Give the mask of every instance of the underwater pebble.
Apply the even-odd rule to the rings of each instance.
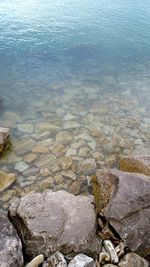
[[[31,166],[29,165],[23,161],[19,161],[21,162],[16,163],[14,167],[14,169],[20,172],[24,172],[26,170]]]
[[[23,132],[32,133],[33,131],[33,125],[29,124],[18,124],[17,127],[18,130]]]

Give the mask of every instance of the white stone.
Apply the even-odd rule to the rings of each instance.
[[[119,260],[117,254],[113,245],[111,241],[109,240],[104,240],[104,244],[103,242],[105,250],[110,254],[112,264],[113,263],[118,263]]]
[[[43,264],[44,258],[44,257],[41,253],[40,255],[36,256],[32,261],[25,266],[26,267],[38,267],[42,262]]]
[[[94,260],[90,257],[87,256],[83,254],[78,254],[80,255],[75,256],[70,262],[68,265],[68,267],[95,267],[95,265]]]

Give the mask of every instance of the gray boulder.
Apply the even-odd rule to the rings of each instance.
[[[149,265],[148,261],[138,255],[134,253],[129,253],[125,255],[122,259],[118,265],[120,267],[149,267]]]
[[[16,231],[13,226],[9,221],[6,215],[2,214],[0,214],[0,266],[3,267],[21,267],[25,266],[23,264],[22,246],[21,242],[18,236]]]
[[[1,154],[5,147],[8,142],[9,138],[9,128],[0,127],[0,154]]]
[[[45,193],[35,193],[29,194],[13,202],[9,210],[9,215],[20,235],[25,248],[25,253],[31,258],[32,258],[41,253],[46,257],[58,251],[59,251],[65,255],[73,254],[74,255],[80,252],[90,255],[99,253],[101,248],[99,239],[96,238],[96,215],[93,204],[93,196],[75,196],[64,191],[53,192],[49,191]]]
[[[99,191],[97,190],[99,197],[97,195],[97,202],[100,201],[99,207],[102,206],[101,211],[108,221],[113,227],[120,236],[126,245],[133,251],[144,257],[150,254],[150,233],[149,229],[150,223],[150,177],[141,174],[135,173],[128,173],[120,171],[114,170],[109,171],[98,171],[95,176],[96,184],[97,188],[99,184]],[[106,196],[106,198],[103,197]]]
[[[94,260],[90,257],[87,256],[83,254],[78,254],[80,255],[75,256],[70,262],[68,265],[68,267],[95,267],[95,265]]]

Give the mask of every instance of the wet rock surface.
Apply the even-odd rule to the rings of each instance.
[[[121,171],[115,170],[110,170],[112,171],[100,172],[97,173],[97,183],[101,183],[101,179],[107,182],[101,186],[98,193],[99,195],[99,201],[101,201],[101,196],[107,195],[108,202],[104,205],[103,209],[103,213],[107,220],[110,224],[116,231],[122,239],[127,246],[133,251],[140,255],[145,256],[150,254],[150,234],[149,230],[150,220],[150,177],[141,174],[131,173],[126,173]]]
[[[6,189],[15,182],[16,178],[16,175],[13,173],[9,173],[4,171],[0,171],[0,192],[4,191]]]
[[[15,229],[8,219],[5,214],[0,214],[0,266],[3,267],[21,267],[25,266],[23,264],[22,245],[21,242],[19,238]]]
[[[9,129],[10,128],[0,127],[0,154],[1,154],[7,144],[9,140]]]
[[[33,193],[21,198],[20,200],[16,200],[10,207],[9,212],[9,216],[16,228],[21,238],[25,248],[25,253],[31,258],[41,253],[46,256],[48,256],[57,250],[66,255],[67,254],[81,252],[94,255],[100,251],[100,243],[96,235],[96,215],[94,211],[93,200],[93,196],[75,196],[64,191],[52,192],[51,191],[46,193]]]
[[[129,172],[141,173],[145,175],[150,176],[150,156],[131,156],[129,157],[123,157],[120,161],[119,166],[120,170],[124,171]]]

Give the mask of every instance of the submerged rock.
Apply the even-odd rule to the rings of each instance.
[[[19,131],[26,133],[30,133],[30,135],[33,131],[33,126],[34,125],[25,123],[23,124],[18,124],[17,127]]]
[[[18,140],[16,140],[13,142],[14,150],[16,153],[16,154],[20,156],[21,155],[23,155],[27,153],[31,152],[32,148],[34,147],[36,142],[31,138],[22,138]]]
[[[84,175],[82,174],[86,175],[90,175],[93,174],[96,170],[97,166],[95,160],[91,158],[87,158],[89,159],[86,159],[82,161],[81,160],[78,164],[78,167],[77,171],[78,173]]]
[[[9,173],[4,171],[0,171],[0,192],[4,191],[6,189],[12,184],[14,183],[16,179],[16,175],[12,173]]]
[[[17,162],[14,167],[14,169],[20,172],[23,172],[27,170],[30,166],[31,165],[29,165],[23,161],[19,161],[21,162]]]
[[[96,215],[94,211],[93,200],[93,196],[75,196],[64,191],[53,192],[49,191],[45,193],[33,193],[25,196],[12,203],[9,210],[9,215],[22,239],[22,241],[25,247],[25,253],[31,258],[35,257],[38,254],[42,254],[47,257],[56,251],[61,251],[64,255],[72,253],[74,254],[79,252],[86,253],[90,255],[99,253],[100,249],[100,243],[96,236]]]
[[[47,131],[53,134],[56,133],[57,133],[62,129],[58,126],[47,122],[40,122],[38,123],[37,123],[35,128],[37,132],[42,133],[47,132]]]
[[[17,267],[21,267],[25,266],[23,264],[22,245],[21,242],[19,238],[15,229],[6,216],[7,215],[1,214],[0,215],[0,266],[3,267],[10,267],[14,266]]]
[[[97,193],[97,201],[101,210],[109,223],[110,223],[123,240],[126,246],[128,246],[132,251],[137,253],[142,256],[146,256],[150,254],[150,233],[149,229],[150,221],[150,177],[141,174],[131,173],[127,173],[120,171],[114,170],[109,171],[104,171],[106,172],[99,171],[96,173],[95,180],[95,184],[97,187],[96,191]]]
[[[17,123],[15,122],[21,122],[22,120],[20,116],[20,115],[13,111],[5,111],[3,115],[3,119]]]
[[[64,145],[70,144],[73,140],[69,132],[67,131],[63,131],[59,132],[56,136],[56,144],[59,145],[57,144],[61,145],[59,144]]]

